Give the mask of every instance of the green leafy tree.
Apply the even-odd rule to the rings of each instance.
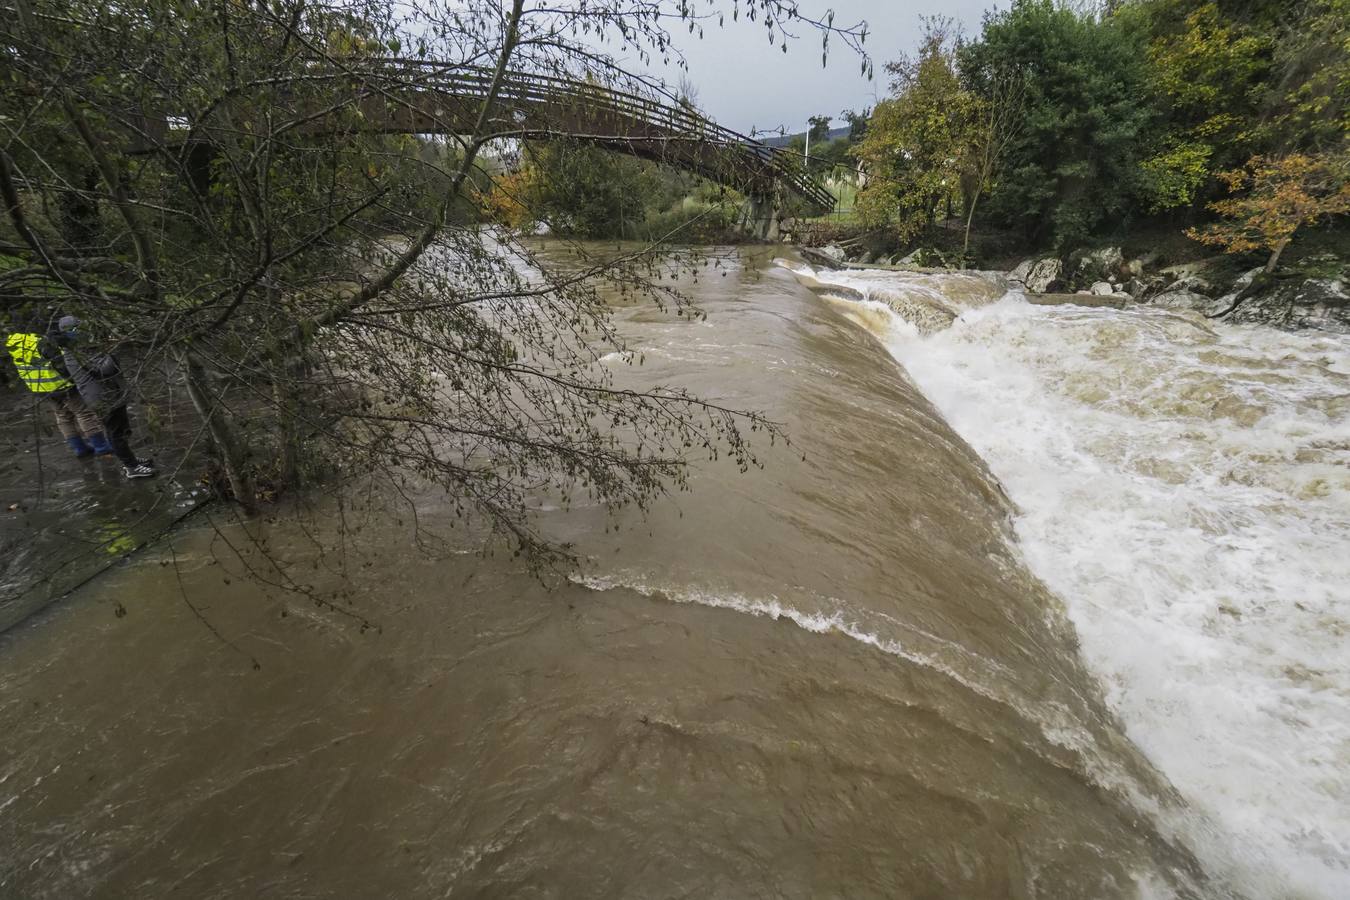
[[[1258,27],[1226,17],[1217,3],[1188,0],[1159,0],[1122,9],[1121,18],[1126,27],[1148,29],[1148,80],[1162,125],[1157,151],[1141,162],[1142,186],[1149,208],[1153,211],[1195,204],[1215,172],[1249,156],[1259,137],[1259,108],[1266,89],[1274,36]]]
[[[1119,222],[1136,208],[1140,177],[1140,150],[1155,115],[1144,88],[1145,48],[1140,34],[1109,16],[1102,18],[1078,13],[1045,0],[1016,0],[1009,9],[986,15],[980,40],[962,48],[963,70],[1014,73],[1022,86],[1023,121],[1015,138],[1002,150],[998,163],[1000,175],[986,205],[995,221],[1018,229],[1037,242],[1051,240],[1058,246],[1074,245],[1108,222]]]
[[[970,130],[975,120],[976,98],[962,86],[955,66],[959,41],[950,21],[938,19],[925,21],[925,33],[917,54],[886,65],[893,78],[893,96],[879,103],[873,112],[865,135],[852,151],[866,172],[867,182],[857,196],[859,218],[868,226],[892,228],[903,242],[933,223],[937,206],[958,192],[970,145]]]
[[[621,156],[592,145],[555,141],[529,146],[523,202],[536,220],[559,232],[586,238],[635,237],[640,236],[646,201],[656,190],[658,180],[651,175],[643,163],[631,157]]]
[[[848,140],[852,143],[857,143],[865,136],[872,111],[865,109],[859,112],[849,109],[844,110],[841,114],[849,126]]]
[[[1267,105],[1274,108],[1271,129],[1281,148],[1323,152],[1344,145],[1350,132],[1350,0],[1307,0],[1284,12],[1284,19],[1290,23],[1275,46],[1274,77]]]
[[[816,115],[810,117],[808,121],[809,126],[808,131],[809,142],[813,145],[825,142],[828,138],[830,127],[832,120],[830,116],[824,115]]]
[[[853,145],[846,136],[823,142],[818,150],[813,147],[810,163],[807,170],[824,174],[832,174],[841,169],[848,170],[852,169],[850,150]]]

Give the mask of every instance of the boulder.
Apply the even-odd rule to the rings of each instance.
[[[1027,274],[1024,281],[1027,290],[1034,293],[1045,293],[1053,291],[1063,285],[1063,265],[1059,259],[1052,257],[1047,257],[1038,260],[1032,265]]]
[[[1229,291],[1234,294],[1246,289],[1250,285],[1257,275],[1264,271],[1264,267],[1256,267],[1245,272],[1236,280]]]
[[[1115,287],[1108,282],[1103,281],[1099,281],[1092,284],[1088,291],[1090,294],[1101,296],[1107,296],[1115,293]]]
[[[1160,274],[1170,277],[1167,291],[1185,289],[1200,293],[1213,294],[1219,293],[1211,275],[1222,260],[1214,258],[1207,258],[1166,267],[1160,270]]]
[[[1228,292],[1217,299],[1215,305],[1216,315],[1225,315],[1247,298],[1243,295],[1251,286],[1253,279],[1264,270],[1260,266],[1242,274],[1233,284]]]
[[[1091,250],[1077,251],[1074,255],[1073,274],[1076,281],[1086,284],[1098,281],[1107,281],[1119,275],[1124,264],[1123,253],[1119,247],[1108,247]]]
[[[1122,268],[1122,276],[1126,278],[1137,278],[1143,274],[1145,266],[1141,259],[1136,258],[1126,262]]]
[[[1196,274],[1186,274],[1179,277],[1173,277],[1167,281],[1162,289],[1162,293],[1167,293],[1184,291],[1209,295],[1219,293],[1208,279]]]
[[[1133,277],[1122,286],[1122,290],[1138,300],[1145,301],[1162,292],[1169,283],[1169,279],[1156,275]]]
[[[1350,286],[1341,278],[1276,277],[1270,286],[1243,300],[1224,320],[1234,322],[1267,324],[1285,328],[1312,328],[1350,334]]]
[[[1172,309],[1191,310],[1207,315],[1212,315],[1224,309],[1216,300],[1206,295],[1182,287],[1178,288],[1169,288],[1151,299],[1151,304]]]
[[[933,248],[924,248],[920,247],[911,252],[902,259],[899,264],[923,267],[946,267],[946,262],[941,252]]]
[[[1008,273],[1008,280],[1025,284],[1027,278],[1036,260],[1028,258],[1020,263]]]
[[[831,244],[817,249],[817,252],[832,259],[837,263],[843,262],[847,256],[845,252],[839,245]]]

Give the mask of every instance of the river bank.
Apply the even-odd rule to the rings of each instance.
[[[1268,275],[1251,260],[1224,256],[1200,256],[1184,250],[1167,255],[1152,251],[1131,257],[1116,245],[1079,249],[1065,256],[1050,254],[1023,254],[1005,262],[1009,284],[1044,303],[1060,302],[1052,298],[1085,297],[1079,304],[1092,306],[1141,304],[1196,311],[1205,317],[1234,323],[1261,324],[1287,329],[1312,329],[1350,335],[1350,263],[1336,250],[1342,243],[1323,241],[1290,258],[1283,269]],[[959,272],[963,269],[948,267],[941,251],[920,248],[905,254],[871,250],[862,242],[799,247],[811,263],[830,268],[931,272]]]
[[[205,464],[201,458],[189,459],[195,437],[161,396],[153,404],[136,403],[133,415],[140,455],[157,460],[162,473],[157,478],[130,482],[114,457],[75,459],[60,440],[48,405],[16,385],[0,396],[0,416],[9,426],[0,430],[0,455],[7,461],[0,475],[0,634],[121,563],[127,556],[152,543],[214,497],[214,492],[198,480]],[[147,407],[152,407],[158,426],[147,429]]]

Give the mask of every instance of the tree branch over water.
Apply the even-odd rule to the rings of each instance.
[[[740,15],[758,22],[778,41],[809,31],[860,53],[867,29],[808,16],[787,0],[753,0],[736,4],[602,0],[581,5],[418,2],[396,6],[374,0],[215,5],[19,0],[0,28],[5,76],[0,82],[0,184],[8,216],[0,229],[0,302],[14,325],[77,314],[90,333],[138,352],[137,373],[168,372],[185,386],[218,467],[214,483],[247,510],[296,488],[366,484],[371,477],[444,489],[455,509],[541,559],[564,559],[528,516],[531,499],[543,490],[568,499],[584,495],[609,510],[648,503],[685,482],[688,453],[730,458],[744,469],[760,463],[747,433],[781,431],[763,416],[699,399],[677,387],[636,390],[605,359],[640,363],[611,320],[612,298],[645,298],[678,316],[696,313],[662,277],[693,260],[655,242],[557,271],[491,217],[481,200],[511,173],[506,160],[522,140],[604,142],[608,135],[565,104],[533,104],[507,78],[578,79],[578,102],[615,88],[625,104],[658,104],[672,89],[615,58],[678,59],[673,29],[698,31]],[[669,146],[702,140],[675,131]]]

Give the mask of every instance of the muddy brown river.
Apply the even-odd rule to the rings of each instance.
[[[282,516],[244,530],[210,508],[164,541],[0,635],[0,896],[17,898],[718,897],[830,898],[1315,896],[1244,876],[1225,823],[1138,746],[1128,707],[1108,701],[1101,667],[1081,651],[1071,606],[1030,568],[1017,524],[1028,514],[898,362],[883,307],[827,293],[755,248],[684,283],[708,318],[690,322],[639,304],[618,307],[619,326],[647,361],[619,376],[632,385],[677,384],[718,402],[761,409],[788,427],[792,448],[765,449],[763,471],[696,461],[691,490],[662,501],[646,519],[621,514],[615,534],[598,508],[539,509],[548,533],[575,543],[586,564],[575,577],[545,585],[509,556],[479,556],[470,540],[429,553],[415,545],[411,522],[376,499],[343,510],[363,527],[345,551],[329,547],[316,571],[314,543],[337,539]],[[247,576],[230,543],[275,582],[252,539],[378,627],[370,628]],[[936,286],[957,309],[1010,302],[997,278],[968,276]],[[432,530],[452,513],[428,495],[418,512]]]

